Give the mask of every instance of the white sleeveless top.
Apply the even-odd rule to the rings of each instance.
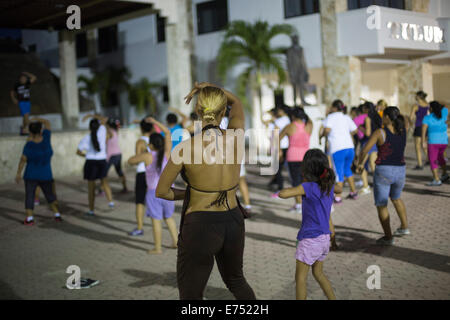
[[[140,162],[137,166],[137,173],[147,172],[146,171],[145,162]],[[140,140],[144,140],[147,146],[147,148],[148,150],[149,138],[148,136],[142,136],[141,135]]]

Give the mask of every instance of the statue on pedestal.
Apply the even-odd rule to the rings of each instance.
[[[309,105],[304,98],[304,91],[306,91],[306,85],[309,80],[309,75],[307,69],[306,63],[304,57],[303,48],[299,44],[299,38],[296,34],[291,37],[292,44],[291,47],[287,49],[286,53],[287,59],[287,65],[290,81],[292,85],[294,94],[294,104],[296,104],[297,92],[300,94],[301,102],[302,105]]]

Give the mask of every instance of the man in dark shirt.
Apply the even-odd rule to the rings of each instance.
[[[23,117],[23,121],[21,131],[21,135],[27,135],[28,133],[29,116],[31,108],[30,97],[30,85],[36,81],[36,76],[30,73],[26,72],[22,72],[19,78],[19,80],[15,85],[13,89],[10,93],[11,94],[11,98],[14,104],[18,105],[20,109],[21,115]]]

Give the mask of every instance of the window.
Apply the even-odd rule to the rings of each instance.
[[[87,35],[84,31],[84,33],[80,33],[76,34],[76,54],[77,58],[82,58],[87,57]]]
[[[114,90],[112,90],[108,92],[108,102],[106,106],[107,107],[114,107],[119,106],[119,95],[118,91]]]
[[[210,1],[197,4],[197,20],[198,34],[201,34],[218,31],[224,29],[228,23],[228,15],[227,0],[216,0],[214,1]]]
[[[294,17],[311,14],[318,13],[320,12],[319,0],[284,0],[284,4],[285,18],[289,18]]]
[[[163,42],[165,42],[165,28],[166,20],[164,17],[160,17],[158,13],[157,15],[156,21],[157,37],[157,41],[158,43]]]
[[[168,87],[167,85],[163,85],[162,87],[163,99],[164,102],[169,102],[169,94]]]
[[[372,5],[375,5],[387,7],[399,9],[405,9],[405,1],[403,0],[348,0],[348,10],[352,10],[361,8],[365,8]]]
[[[98,49],[99,53],[107,53],[116,51],[118,48],[118,34],[117,25],[112,25],[114,26],[110,26],[98,29]]]

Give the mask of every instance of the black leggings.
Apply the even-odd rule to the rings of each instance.
[[[279,161],[279,168],[274,178],[273,182],[277,184],[278,188],[278,191],[282,190],[284,187],[284,179],[282,175],[282,171],[286,160],[287,150],[288,149],[281,149],[281,151],[283,155],[281,159]]]
[[[213,267],[215,258],[222,278],[227,287],[237,300],[256,300],[255,294],[243,276],[243,259],[245,236],[245,228],[243,216],[238,207],[228,211],[202,212],[194,212],[186,215],[179,238],[178,244],[177,267],[177,281],[181,300],[201,300]]]
[[[42,190],[48,203],[50,204],[56,201],[56,197],[53,191],[53,182],[51,181],[28,180],[25,180],[25,208],[30,210],[34,210],[34,203],[36,188],[39,186]]]
[[[288,166],[291,178],[291,182],[293,187],[296,187],[300,185],[303,181],[302,172],[302,162],[288,162]]]

